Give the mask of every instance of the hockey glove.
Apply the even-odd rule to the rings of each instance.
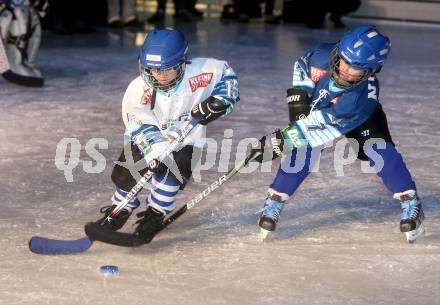
[[[287,90],[287,101],[289,108],[289,116],[290,122],[296,121],[305,118],[310,112],[310,107],[312,100],[308,95],[306,91],[298,88],[291,88]]]
[[[227,112],[228,105],[224,105],[221,101],[212,96],[192,108],[191,115],[193,117],[201,118],[199,124],[205,125],[215,120],[223,115]]]
[[[264,136],[255,143],[253,145],[251,150],[251,154],[257,154],[257,157],[253,159],[260,163],[270,161],[275,159],[281,156],[283,150],[284,144],[284,140],[283,135],[280,129],[278,129],[268,135]]]

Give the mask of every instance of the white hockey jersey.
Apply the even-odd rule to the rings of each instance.
[[[177,130],[181,129],[185,122],[189,121],[191,108],[212,96],[229,105],[228,114],[232,111],[234,104],[239,101],[239,92],[237,78],[234,72],[225,61],[209,58],[196,58],[187,64],[184,75],[178,86],[169,92],[157,91],[154,98],[153,88],[146,84],[140,76],[133,80],[128,87],[125,93],[122,104],[122,115],[126,130],[125,135],[127,140],[131,140],[141,148],[147,161],[158,157],[175,135]],[[192,131],[183,144],[188,145],[203,146],[206,130],[205,126],[199,125]]]

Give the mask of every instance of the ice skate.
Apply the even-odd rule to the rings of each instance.
[[[275,200],[271,198],[267,198],[264,207],[258,212],[261,213],[259,220],[260,233],[259,236],[261,241],[263,241],[268,237],[269,232],[274,231],[284,205],[284,203]]]
[[[425,228],[423,224],[424,216],[422,205],[415,191],[411,190],[403,193],[394,194],[396,195],[394,197],[400,200],[401,204],[402,211],[400,225],[400,230],[405,236],[406,240],[410,243],[412,243],[423,236],[425,232]]]
[[[131,207],[127,206],[125,208],[121,210],[119,214],[112,218],[107,219],[109,217],[116,206],[116,205],[112,204],[114,205],[105,206],[100,209],[100,212],[104,214],[104,216],[103,217],[96,221],[96,223],[101,225],[105,228],[109,230],[116,231],[122,228],[127,221],[131,215],[133,210]]]
[[[134,234],[137,239],[137,243],[142,244],[151,242],[155,235],[162,230],[164,226],[163,222],[165,215],[164,213],[148,205],[146,211],[138,213],[137,216],[141,218],[136,222],[138,225],[135,230]]]

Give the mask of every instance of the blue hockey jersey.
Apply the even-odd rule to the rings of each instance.
[[[292,83],[293,87],[300,88],[306,91],[312,99],[311,111],[309,115],[304,119],[296,121],[297,125],[306,139],[310,146],[314,147],[322,145],[335,139],[357,127],[367,120],[377,107],[379,91],[379,83],[375,76],[369,78],[360,84],[352,88],[344,89],[337,87],[334,83],[329,74],[329,63],[330,53],[336,45],[327,43],[319,46],[311,50],[294,63],[294,67]]]

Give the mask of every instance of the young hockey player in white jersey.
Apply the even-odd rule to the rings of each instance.
[[[415,184],[400,154],[393,143],[388,127],[386,116],[378,100],[379,94],[379,82],[375,76],[381,69],[390,51],[390,41],[373,26],[362,26],[344,34],[338,43],[325,43],[311,50],[294,63],[293,88],[287,90],[287,101],[289,106],[291,125],[283,131],[279,130],[273,133],[269,142],[273,147],[267,146],[267,157],[275,157],[283,148],[284,138],[293,150],[291,156],[285,159],[269,189],[267,197],[259,222],[263,237],[275,229],[285,202],[297,189],[307,176],[317,158],[312,157],[312,149],[322,149],[323,145],[344,135],[357,141],[359,145],[359,159],[367,161],[376,167],[377,155],[383,162],[383,167],[376,169],[385,186],[393,193],[393,197],[400,201],[402,210],[400,228],[409,242],[413,242],[424,233],[422,205],[418,197]],[[304,164],[301,170],[292,172],[282,170],[296,165],[297,148],[308,148]],[[261,157],[256,161],[264,161]],[[261,152],[261,146],[256,150]],[[379,139],[382,143],[375,143]]]
[[[106,215],[96,222],[102,224],[107,230],[117,230],[121,228],[135,209],[141,204],[136,197],[115,217],[110,220],[106,219],[115,207],[133,187],[141,176],[149,169],[155,173],[151,182],[151,191],[147,199],[147,210],[138,214],[140,218],[134,234],[139,237],[146,243],[150,242],[156,233],[161,230],[164,217],[175,209],[175,198],[179,190],[183,189],[191,174],[192,168],[196,163],[205,136],[206,124],[232,111],[233,107],[239,100],[237,77],[234,72],[225,61],[209,58],[196,58],[189,61],[187,57],[188,46],[183,34],[176,30],[155,30],[149,32],[140,51],[139,60],[140,75],[130,83],[125,93],[122,104],[122,115],[126,130],[125,134],[126,144],[117,164],[114,168],[111,177],[116,187],[112,200],[112,205],[102,208],[101,212]],[[177,131],[192,117],[200,117],[200,122],[184,141],[181,149],[174,152],[170,158],[160,163],[157,158],[169,147],[170,141],[174,139]],[[133,161],[138,162],[134,168]]]
[[[48,5],[46,0],[0,0],[0,39],[3,41],[0,44],[0,72],[5,79],[14,83],[26,86],[40,87],[44,85],[44,80],[35,63],[41,40],[41,27],[39,18],[44,16]],[[3,44],[4,50],[1,49]]]

